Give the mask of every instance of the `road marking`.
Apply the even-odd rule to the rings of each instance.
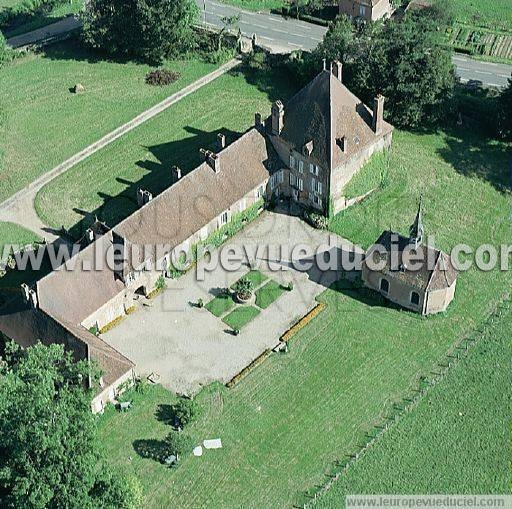
[[[298,44],[290,42],[288,42],[288,45],[293,46],[298,48],[302,48],[302,46]]]
[[[474,70],[476,71],[473,71],[477,74],[492,75],[493,73],[485,71]]]
[[[275,39],[269,37],[263,36],[258,36],[262,39],[270,40],[271,41],[275,41]]]
[[[498,74],[497,76],[504,78],[509,78],[511,75]]]
[[[504,86],[502,85],[501,85],[493,83],[488,83],[488,87],[489,86],[500,88]]]
[[[279,18],[271,17],[273,16],[268,16],[269,20],[276,21],[274,22],[284,23],[284,20]]]
[[[464,71],[471,71],[471,69],[470,68],[462,67],[458,66],[457,69]]]

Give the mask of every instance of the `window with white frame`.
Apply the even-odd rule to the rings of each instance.
[[[320,175],[319,174],[319,167],[316,165],[312,163],[310,163],[310,173],[316,176]]]
[[[228,211],[226,211],[222,213],[220,217],[220,222],[222,226],[228,222]]]
[[[240,212],[242,212],[247,208],[246,205],[246,200],[244,197],[239,203],[239,208]]]
[[[290,155],[290,168],[295,169],[296,161],[295,157],[291,154]]]
[[[360,5],[359,8],[359,16],[364,17],[366,14],[366,6],[362,5]]]
[[[264,196],[264,193],[265,189],[263,185],[259,187],[257,191],[257,198],[260,198]]]
[[[302,191],[304,190],[304,182],[302,178],[298,178],[297,181],[297,186],[301,192]]]
[[[296,178],[294,174],[292,173],[290,173],[290,184],[292,187],[296,185]]]
[[[205,226],[200,230],[200,237],[201,241],[205,241],[208,236],[208,228],[209,227]]]
[[[299,160],[298,163],[298,169],[299,173],[303,173],[304,171],[304,162],[301,160]]]

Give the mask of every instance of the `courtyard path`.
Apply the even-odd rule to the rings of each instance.
[[[218,78],[240,64],[240,60],[233,59],[206,75],[152,107],[148,109],[131,120],[103,137],[52,169],[0,204],[0,221],[7,221],[16,223],[36,233],[48,241],[53,242],[59,238],[59,233],[44,225],[38,216],[34,208],[34,199],[40,189],[54,179],[93,154],[175,104],[194,92]]]

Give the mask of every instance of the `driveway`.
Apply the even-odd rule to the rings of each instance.
[[[197,272],[192,270],[178,280],[170,280],[166,291],[154,300],[152,308],[141,306],[135,313],[126,317],[117,327],[102,335],[102,339],[135,362],[137,374],[158,373],[164,386],[177,393],[189,394],[214,381],[225,383],[266,350],[277,345],[282,334],[317,304],[315,297],[340,276],[338,271],[321,271],[315,266],[307,273],[298,271],[290,266],[290,256],[284,256],[273,268],[267,252],[256,257],[257,269],[283,285],[293,280],[294,289],[286,292],[251,322],[243,328],[239,336],[233,336],[226,324],[205,309],[199,309],[190,304],[202,298],[205,303],[212,299],[218,290],[229,286],[250,269],[245,265],[235,272],[229,272],[220,266],[207,274],[203,281],[198,281]],[[284,242],[290,246],[306,243],[315,250],[319,245],[328,243],[330,233],[313,229],[297,218],[277,213],[265,212],[228,243],[256,249],[258,245],[276,245]],[[332,236],[336,245],[331,251],[352,248],[352,244],[340,237]],[[322,251],[330,250],[326,244]],[[272,270],[279,266],[282,270]]]

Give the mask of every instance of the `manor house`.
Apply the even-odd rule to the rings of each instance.
[[[147,189],[137,189],[137,199],[140,209],[111,229],[103,223],[95,222],[80,242],[83,249],[71,260],[74,270],[66,270],[67,264],[38,281],[34,287],[23,286],[22,297],[0,310],[0,332],[26,347],[38,341],[45,343],[62,343],[76,358],[96,361],[103,373],[93,404],[93,412],[101,411],[106,402],[115,399],[119,387],[134,379],[134,364],[106,343],[95,333],[114,323],[131,309],[138,295],[149,295],[170,265],[172,253],[187,251],[230,223],[239,213],[260,207],[273,196],[288,198],[303,207],[330,215],[345,208],[344,187],[374,152],[391,147],[393,127],[384,120],[384,97],[377,96],[369,108],[342,84],[342,63],[334,62],[286,103],[275,101],[268,118],[256,113],[254,126],[231,144],[226,144],[226,137],[220,132],[216,149],[202,150],[203,164],[186,174],[178,166],[168,170],[169,187],[156,197]],[[122,257],[132,247],[164,245],[167,251],[161,253],[146,253],[138,262],[111,269],[105,263],[102,270],[92,270],[97,260],[113,250]]]

